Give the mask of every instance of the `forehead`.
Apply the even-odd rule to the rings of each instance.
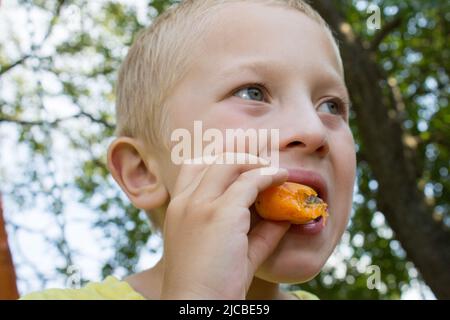
[[[279,70],[304,72],[313,69],[329,74],[343,77],[337,51],[329,32],[319,23],[298,10],[278,6],[253,3],[236,2],[219,6],[210,17],[210,22],[205,33],[201,35],[198,47],[193,55],[192,69],[199,74],[205,74],[223,76],[230,73],[240,65],[239,61],[266,61],[271,61]]]

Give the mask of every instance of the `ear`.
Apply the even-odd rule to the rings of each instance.
[[[148,211],[160,207],[165,203],[169,196],[166,188],[163,182],[156,159],[145,152],[145,149],[139,140],[127,137],[119,137],[112,142],[108,148],[107,161],[108,168],[115,180],[126,194],[135,207],[141,209]]]

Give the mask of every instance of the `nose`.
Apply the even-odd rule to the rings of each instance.
[[[308,102],[309,103],[303,103],[301,107],[292,108],[291,110],[284,115],[284,119],[281,127],[280,128],[280,151],[298,150],[300,153],[315,155],[321,158],[325,157],[329,152],[329,147],[328,132],[326,126],[324,125],[312,103]]]

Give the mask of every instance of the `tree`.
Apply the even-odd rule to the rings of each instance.
[[[1,283],[0,292],[0,299],[8,299],[13,300],[18,298],[18,292],[17,288],[15,270],[8,244],[7,236],[3,214],[3,207],[2,198],[0,192],[0,285]]]
[[[354,103],[355,120],[361,147],[359,154],[361,160],[368,163],[373,178],[377,181],[378,187],[373,198],[376,202],[376,206],[385,216],[405,250],[437,297],[450,299],[450,232],[440,216],[433,215],[435,203],[430,204],[426,202],[423,187],[424,180],[432,185],[441,181],[432,181],[440,176],[431,172],[435,163],[427,165],[426,148],[433,148],[447,156],[438,170],[448,168],[448,149],[450,138],[450,121],[448,117],[448,49],[445,43],[439,41],[448,35],[448,24],[439,13],[445,7],[435,2],[426,4],[410,2],[397,7],[398,13],[374,36],[365,40],[355,32],[334,3],[329,1],[314,1],[314,5],[335,31],[341,46],[348,86]],[[406,49],[425,52],[422,59],[428,58],[430,66],[419,64],[425,70],[414,83],[413,91],[434,94],[436,99],[441,105],[421,106],[416,95],[406,94],[408,71],[413,74],[415,65],[408,62],[408,54]],[[441,124],[422,134],[416,128],[407,129],[408,124],[411,120],[411,113],[417,108],[437,108],[429,120],[431,124]],[[395,29],[404,26],[397,35],[391,35],[393,43],[397,43],[394,50],[377,51],[383,42]],[[421,31],[408,40],[407,24],[422,25]],[[435,40],[433,51],[425,51],[430,44],[431,39]],[[390,71],[388,62],[400,66]],[[448,210],[448,198],[440,203]],[[437,88],[433,90],[430,79],[435,79]],[[416,40],[409,47],[405,46],[409,40]],[[445,63],[440,66],[433,58]],[[386,0],[383,5],[389,4]]]
[[[448,16],[442,15],[449,10],[447,2],[410,0],[400,3],[390,0],[373,1],[381,11],[380,30],[372,30],[366,22],[372,13],[367,11],[368,1],[347,0],[339,2],[316,0],[311,2],[328,22],[339,40],[349,89],[353,104],[351,123],[358,149],[358,167],[357,186],[351,223],[329,264],[318,277],[301,287],[317,294],[322,298],[397,298],[409,287],[425,282],[438,298],[449,298],[450,276],[447,271],[450,265],[449,168],[450,116],[448,104],[449,51],[446,44],[449,32]],[[148,240],[152,233],[144,214],[132,206],[109,176],[105,161],[105,150],[113,132],[113,90],[116,71],[136,33],[172,3],[168,0],[142,1],[129,5],[107,0],[91,2],[82,0],[64,1],[21,0],[15,6],[28,17],[27,29],[29,36],[19,36],[22,25],[12,27],[10,35],[0,39],[0,130],[18,133],[9,137],[26,156],[29,161],[13,165],[20,171],[14,177],[0,174],[5,195],[17,207],[8,210],[26,212],[39,198],[44,202],[50,219],[54,219],[57,230],[50,236],[40,233],[60,258],[55,265],[56,274],[40,272],[41,287],[59,274],[67,275],[70,266],[78,261],[78,254],[67,240],[67,228],[71,226],[66,207],[67,198],[82,203],[94,213],[93,229],[102,231],[100,244],[104,250],[113,248],[115,253],[101,261],[103,276],[115,272],[133,272],[142,250],[148,250]],[[370,264],[379,267],[381,286],[376,290],[368,289],[367,282],[371,276],[366,272]],[[7,221],[13,237],[22,231],[37,232],[12,218]],[[20,277],[22,267],[28,263],[14,245],[20,284],[29,281]],[[0,154],[0,163],[8,173],[14,160],[8,154]],[[58,162],[71,163],[70,169],[58,170]],[[60,179],[61,171],[74,172],[65,179]],[[58,144],[65,145],[62,152]]]

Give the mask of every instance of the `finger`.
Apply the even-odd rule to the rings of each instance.
[[[195,158],[193,159],[188,159],[181,165],[174,188],[172,196],[175,196],[187,190],[186,189],[194,184],[194,190],[200,181],[201,175],[206,169],[208,165],[209,160],[202,158]]]
[[[193,195],[194,198],[206,201],[215,199],[224,193],[231,184],[244,172],[255,169],[269,166],[269,161],[251,154],[241,153],[224,153],[218,161],[208,167],[205,172],[201,181]],[[227,156],[234,157],[234,163],[229,164],[225,161]]]
[[[278,222],[263,220],[256,225],[248,235],[249,243],[248,253],[249,273],[249,279],[252,279],[257,270],[260,266],[274,251],[285,234],[288,230],[290,226],[290,222]]]
[[[265,168],[260,168],[254,169],[241,174],[238,179],[235,180],[223,194],[219,199],[225,203],[234,203],[232,205],[249,208],[254,203],[259,193],[271,186],[279,185],[286,181],[288,177],[288,173],[286,169],[280,168],[276,168],[275,173],[267,174],[262,174],[261,170]]]

